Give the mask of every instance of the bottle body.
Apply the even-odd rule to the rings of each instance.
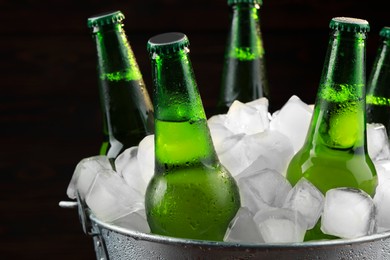
[[[384,27],[380,33],[382,40],[378,49],[377,53],[367,85],[366,107],[367,117],[367,123],[382,123],[386,128],[388,135],[390,134],[390,72],[389,74],[390,66],[390,27]]]
[[[100,101],[103,115],[103,128],[104,140],[100,150],[100,154],[106,155],[110,158],[115,158],[126,149],[139,143],[145,135],[153,133],[154,129],[153,110],[153,106],[134,55],[125,33],[122,22],[114,22],[114,23],[94,27],[93,34],[97,50]]]
[[[146,203],[148,222],[153,233],[176,237],[209,240],[221,241],[231,220],[239,208],[239,202],[237,188],[229,173],[215,158],[209,145],[211,141],[208,137],[209,133],[206,120],[175,122],[160,121],[156,118],[156,170],[147,190]]]
[[[260,5],[254,1],[251,3],[241,3],[239,2],[232,4],[232,15],[230,31],[228,36],[224,60],[221,84],[220,96],[218,101],[217,108],[219,113],[225,113],[233,102],[234,100],[238,100],[242,102],[248,102],[263,97],[271,98],[270,96],[266,74],[264,51],[263,43],[260,28],[259,11]]]
[[[151,110],[151,103],[138,102],[141,100],[147,100],[149,96],[145,96],[143,81],[135,80],[122,82],[111,82],[108,86],[102,82],[100,89],[101,102],[103,109],[103,115],[104,127],[103,125],[104,140],[100,150],[100,155],[106,155],[110,158],[115,158],[126,149],[133,146],[137,146],[142,139],[148,134],[152,134],[153,124],[153,110]],[[137,91],[130,91],[132,89]]]
[[[324,194],[330,189],[340,187],[348,187],[360,189],[373,196],[377,183],[377,178],[375,168],[368,154],[366,139],[365,100],[365,32],[356,32],[344,30],[344,26],[353,26],[362,22],[361,20],[355,21],[355,19],[345,21],[332,18],[331,25],[335,26],[330,36],[327,54],[318,91],[312,119],[304,145],[293,157],[288,167],[286,177],[293,186],[303,177],[310,181]],[[317,229],[314,236],[309,230],[307,234],[310,239],[320,239],[327,238]]]
[[[377,182],[375,169],[373,164],[367,153],[366,145],[354,145],[359,142],[353,135],[358,136],[358,132],[362,133],[362,127],[358,127],[358,125],[364,126],[364,102],[361,100],[347,104],[343,103],[329,104],[327,109],[317,107],[314,112],[312,121],[322,121],[322,124],[317,124],[313,134],[307,138],[314,137],[309,145],[307,142],[302,149],[293,157],[288,167],[287,178],[293,186],[303,177],[311,182],[324,194],[330,189],[338,187],[351,187],[363,190],[372,196],[374,195]],[[329,146],[326,142],[326,140],[342,138],[345,146]],[[322,132],[322,128],[327,128],[327,125],[336,125],[331,129],[326,129]],[[324,115],[331,115],[325,119]],[[345,122],[341,122],[344,118]]]
[[[169,54],[161,53],[156,54],[152,49],[152,72],[155,88],[154,93],[155,115],[155,173],[147,188],[145,200],[145,206],[149,225],[153,233],[170,236],[185,238],[212,240],[222,240],[228,225],[240,206],[238,189],[234,180],[229,173],[220,163],[213,146],[204,110],[196,84],[186,47],[181,47],[184,48]],[[173,38],[178,38],[182,41],[187,41],[183,34],[176,33]],[[153,42],[164,36],[154,36],[158,39],[151,38],[148,44],[154,46]],[[172,39],[166,43],[168,49]]]

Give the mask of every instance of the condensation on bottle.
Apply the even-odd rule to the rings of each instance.
[[[369,78],[367,82],[366,108],[367,116],[367,123],[379,123],[385,125],[388,136],[390,135],[390,27],[383,27],[379,34],[381,39]]]
[[[240,200],[238,188],[234,179],[220,162],[215,151],[212,141],[200,95],[197,86],[189,55],[189,41],[186,35],[179,33],[166,33],[152,37],[148,42],[147,47],[151,58],[154,87],[155,127],[155,173],[149,184],[146,192],[145,205],[148,223],[153,233],[175,237],[218,241],[222,241],[227,228],[240,206]]]
[[[217,104],[217,113],[225,113],[233,102],[237,100],[245,103],[263,97],[270,99],[270,95],[265,64],[265,53],[262,35],[260,25],[260,8],[262,4],[262,0],[227,0],[232,12],[230,28],[226,44],[221,82],[220,95]]]
[[[106,155],[110,158],[115,158],[126,149],[138,145],[141,140],[147,135],[154,132],[153,106],[135,57],[125,32],[123,21],[125,18],[121,11],[116,11],[93,16],[88,19],[88,26],[91,30],[92,37],[96,45],[99,89],[100,99],[103,121],[103,136],[104,140],[100,150],[100,155]]]
[[[372,161],[369,156],[366,141],[365,102],[365,63],[366,35],[369,30],[369,23],[365,20],[346,17],[336,17],[331,20],[330,25],[331,32],[321,78],[318,90],[312,119],[304,145],[296,154],[289,164],[286,177],[293,186],[302,178],[306,178],[324,194],[330,189],[340,187],[348,187],[362,190],[372,196],[374,195],[377,183],[376,171]],[[320,239],[329,239],[319,229],[319,224],[312,230],[307,232],[305,240]]]

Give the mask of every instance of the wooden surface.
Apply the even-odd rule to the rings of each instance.
[[[171,31],[181,31],[189,37],[191,44],[191,58],[204,104],[207,109],[213,106],[218,95],[224,47],[229,23],[229,11],[225,0],[156,0],[104,1],[94,0],[40,1],[28,0],[22,1],[0,0],[0,80],[1,84],[0,105],[0,137],[2,148],[0,154],[0,259],[95,259],[92,240],[83,233],[75,210],[63,209],[58,206],[58,201],[67,200],[65,192],[76,164],[83,158],[97,154],[101,140],[101,118],[97,90],[95,48],[86,25],[87,18],[97,13],[119,9],[126,15],[125,28],[148,87],[151,91],[150,64],[145,48],[147,40],[155,34]],[[293,93],[308,103],[313,103],[322,68],[328,37],[328,25],[331,18],[337,16],[348,16],[367,19],[371,25],[367,48],[367,67],[369,72],[376,52],[379,30],[390,23],[383,1],[365,1],[265,0],[261,12],[261,25],[266,53],[269,82],[272,91],[274,108],[280,108]]]

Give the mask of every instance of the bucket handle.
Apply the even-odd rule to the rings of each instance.
[[[61,208],[72,209],[78,208],[78,213],[80,222],[82,226],[84,233],[92,237],[93,239],[95,252],[98,260],[108,260],[107,254],[107,250],[99,228],[96,223],[93,227],[88,216],[90,215],[90,211],[85,202],[81,197],[77,191],[77,201],[59,201],[59,205]]]
[[[76,197],[77,201],[60,201],[59,204],[60,207],[70,209],[77,208],[78,210],[79,219],[82,226],[82,228],[85,234],[93,236],[96,235],[92,229],[92,226],[90,221],[88,217],[90,213],[90,211],[87,206],[85,202],[81,197],[79,193],[77,191]]]

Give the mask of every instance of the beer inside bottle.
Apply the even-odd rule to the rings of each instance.
[[[92,17],[88,19],[88,25],[92,30],[92,34],[96,44],[98,60],[99,89],[101,105],[103,113],[103,128],[104,140],[100,150],[100,154],[106,155],[110,158],[115,158],[122,152],[129,147],[138,145],[145,135],[153,133],[154,129],[153,111],[153,107],[133,52],[127,39],[123,26],[124,15],[119,11]]]
[[[331,103],[327,106],[325,111],[320,111],[322,108],[316,108],[313,117],[313,121],[320,119],[322,124],[317,125],[318,129],[308,137],[314,139],[316,143],[312,143],[301,149],[293,158],[288,168],[287,178],[292,184],[296,184],[300,178],[304,177],[310,181],[320,190],[325,194],[329,189],[339,187],[353,187],[361,189],[365,191],[370,195],[374,195],[376,184],[375,171],[371,159],[368,157],[366,149],[359,136],[362,129],[359,125],[364,124],[362,108],[364,108],[363,101],[358,101],[355,103]],[[360,121],[358,118],[360,112]]]
[[[390,136],[390,27],[383,27],[380,32],[381,42],[378,49],[376,58],[373,65],[369,79],[367,83],[366,109],[367,115],[367,123],[382,123],[386,128],[388,136]]]
[[[220,163],[213,146],[203,107],[188,54],[189,39],[182,33],[166,33],[151,38],[148,42],[148,49],[151,56],[154,87],[155,122],[155,173],[147,188],[145,202],[148,223],[153,233],[175,237],[221,241],[231,220],[235,215],[240,206],[238,187],[230,174]]]
[[[138,80],[131,80],[129,81],[123,80],[107,83],[107,80],[102,80],[101,86],[106,92],[101,97],[104,101],[105,121],[103,131],[105,139],[101,147],[100,154],[106,155],[111,158],[114,158],[126,149],[133,146],[137,146],[142,139],[148,134],[153,133],[153,110],[150,110],[152,104],[146,104],[141,101],[146,99],[144,90],[146,89],[143,83]],[[141,91],[130,91],[131,87],[133,90],[142,87]],[[123,103],[119,101],[123,99]]]
[[[257,0],[228,0],[228,4],[233,10],[230,31],[228,37],[224,61],[220,94],[219,100],[217,106],[217,113],[226,113],[228,109],[235,99],[243,102],[247,102],[252,101],[261,97],[265,97],[270,98],[266,74],[263,43],[260,28],[260,23],[259,12],[261,1]]]
[[[373,196],[377,183],[376,171],[367,151],[366,136],[365,107],[365,45],[366,33],[369,29],[369,23],[363,19],[335,17],[330,22],[331,33],[326,57],[311,123],[306,140],[303,146],[292,159],[287,170],[287,178],[293,186],[303,177],[310,181],[324,194],[330,189],[340,187],[350,187],[360,189]],[[306,236],[312,239],[318,239],[329,238],[317,230],[313,230],[314,234],[308,231]]]
[[[264,96],[268,97],[268,93],[265,95],[263,88],[265,87],[262,81],[265,76],[263,72],[264,70],[264,62],[258,59],[251,60],[243,58],[240,59],[232,57],[230,57],[225,61],[226,67],[224,73],[226,75],[223,79],[223,85],[229,85],[221,95],[226,99],[224,104],[226,112],[234,100],[238,100],[242,102],[249,102]]]

